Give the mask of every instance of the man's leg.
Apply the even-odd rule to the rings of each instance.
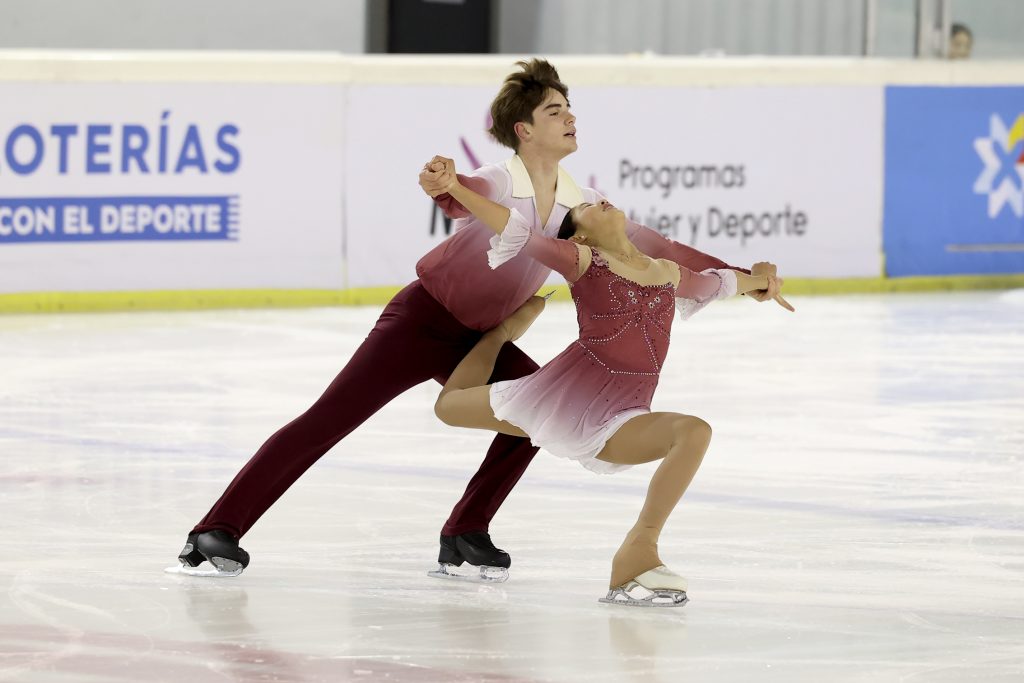
[[[473,532],[487,532],[491,520],[507,496],[518,481],[538,450],[525,438],[498,434],[492,443],[482,464],[468,484],[464,494],[453,510],[441,532],[443,536],[455,536]],[[499,355],[489,383],[523,377],[537,370],[537,364],[515,345],[507,342]]]
[[[304,472],[334,445],[393,398],[407,389],[453,367],[464,352],[464,348],[445,341],[443,328],[450,316],[439,304],[414,285],[397,295],[386,308],[370,334],[325,392],[306,412],[271,436],[239,473],[192,533],[197,534],[219,530],[238,540],[261,516]]]

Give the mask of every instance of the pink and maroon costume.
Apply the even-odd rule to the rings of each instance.
[[[537,371],[523,378],[493,383],[489,396],[495,416],[517,426],[530,435],[532,443],[560,457],[575,460],[594,472],[608,473],[628,468],[596,459],[608,439],[629,419],[650,412],[651,402],[669,346],[672,321],[678,303],[683,316],[688,317],[711,301],[736,294],[736,273],[729,269],[709,269],[699,273],[680,267],[680,282],[642,285],[612,271],[598,251],[591,249],[591,263],[579,277],[579,248],[573,243],[536,234],[518,211],[513,211],[501,238],[494,238],[488,255],[491,266],[496,268],[522,252],[563,275],[568,280],[577,310],[580,337]]]
[[[546,265],[526,255],[512,259],[500,270],[490,270],[484,256],[493,233],[446,194],[436,200],[456,222],[456,232],[424,256],[416,266],[417,279],[391,299],[370,334],[318,400],[307,411],[274,433],[250,459],[192,533],[222,529],[240,538],[303,473],[338,442],[396,396],[419,383],[433,379],[443,382],[484,332],[495,326],[538,290],[551,272]],[[488,530],[489,523],[536,453],[529,440],[498,434],[442,530],[446,536]],[[597,202],[603,197],[594,190],[579,187],[563,169],[558,176],[555,205],[546,223],[541,223],[534,204],[534,189],[521,158],[513,157],[505,163],[485,166],[461,181],[496,202],[529,216],[530,227],[538,234],[554,236],[566,212],[581,201]],[[697,268],[728,267],[725,263],[692,248],[671,241],[647,227],[630,222],[626,234],[647,255],[669,258],[684,267]],[[491,382],[519,378],[537,370],[537,364],[513,344],[506,344],[499,355]]]

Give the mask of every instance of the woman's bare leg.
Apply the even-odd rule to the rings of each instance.
[[[663,564],[658,555],[657,543],[664,524],[694,477],[710,442],[711,428],[707,423],[696,417],[673,413],[653,413],[632,418],[616,432],[597,457],[602,460],[618,464],[638,464],[663,459],[651,480],[644,505],[637,521],[626,537],[613,559],[610,588],[618,587],[646,571]]]
[[[490,405],[488,380],[493,372],[497,357],[503,345],[520,337],[544,308],[545,302],[541,297],[533,297],[497,327],[485,333],[454,370],[443,387],[435,404],[435,412],[442,421],[452,426],[485,429],[515,436],[526,437],[526,433],[509,423],[495,418]]]

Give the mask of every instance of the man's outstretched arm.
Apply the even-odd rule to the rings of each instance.
[[[758,302],[773,300],[788,310],[793,311],[793,307],[779,295],[782,279],[776,279],[777,269],[774,264],[763,262],[758,263],[751,269],[737,267],[687,245],[676,242],[665,237],[660,232],[630,220],[627,224],[627,237],[642,251],[652,257],[668,259],[690,270],[698,272],[711,268],[726,268],[750,275],[771,275],[768,288],[763,290],[751,290],[745,294]]]
[[[646,254],[655,258],[662,258],[670,260],[690,270],[700,272],[709,268],[727,268],[750,275],[750,270],[729,264],[718,258],[691,247],[669,239],[656,230],[632,221],[627,221],[626,231],[628,239]]]

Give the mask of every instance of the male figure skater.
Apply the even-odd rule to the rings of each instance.
[[[249,564],[249,556],[237,543],[255,522],[316,460],[398,394],[429,379],[443,382],[484,333],[499,324],[539,289],[550,270],[523,256],[498,270],[489,269],[486,256],[492,231],[468,218],[451,237],[426,254],[415,267],[418,277],[388,303],[370,334],[323,394],[308,410],[272,435],[241,470],[218,501],[190,533],[179,557],[182,572],[194,574],[238,575]],[[537,59],[519,63],[521,70],[509,75],[491,106],[494,137],[518,153],[504,165],[484,168],[463,182],[504,205],[518,208],[547,234],[555,234],[566,212],[583,200],[596,201],[599,193],[580,189],[557,162],[576,150],[575,119],[568,106],[567,89],[550,63]],[[507,579],[511,556],[494,546],[489,535],[489,523],[537,451],[526,438],[498,434],[441,531],[438,576],[500,581]],[[693,270],[730,267],[725,263],[686,246],[671,242],[649,228],[634,225],[629,237],[650,254],[671,259]],[[490,381],[516,379],[537,370],[538,365],[513,344],[506,344],[499,355]],[[464,209],[450,198],[437,196],[452,216],[465,215]],[[428,169],[419,177],[428,195],[439,174]],[[461,575],[454,569],[467,563],[480,569],[477,574]],[[206,559],[215,567],[211,573],[194,570]],[[759,297],[765,300],[777,294],[765,289]]]

